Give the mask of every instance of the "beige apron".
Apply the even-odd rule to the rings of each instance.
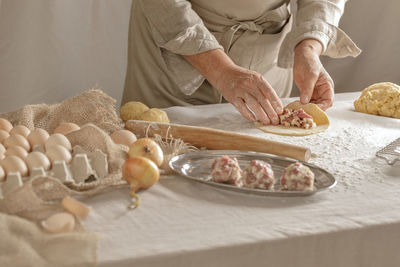
[[[122,103],[133,100],[141,101],[153,107],[165,107],[175,105],[205,104],[220,103],[222,99],[218,91],[214,88],[180,55],[170,51],[177,51],[178,44],[171,42],[157,46],[152,36],[148,31],[153,29],[146,24],[146,20],[140,12],[140,0],[135,0],[132,9],[130,31],[128,66],[125,88]],[[251,21],[242,21],[228,18],[205,9],[191,1],[193,10],[200,16],[208,30],[212,33],[227,53],[237,65],[261,73],[276,91],[279,97],[288,97],[292,86],[292,70],[277,67],[278,52],[281,44],[292,23],[290,13],[286,2],[282,5],[275,9],[267,11],[256,19]],[[188,53],[185,49],[182,54]]]
[[[192,2],[193,9],[202,17],[206,26],[223,47],[228,56],[238,65],[248,69],[253,70],[262,74],[275,90],[279,97],[289,97],[292,86],[292,69],[284,69],[277,66],[278,55],[281,44],[285,36],[290,30],[292,22],[287,2],[275,9],[268,11],[253,21],[240,21],[226,18],[204,9]],[[210,85],[206,83],[199,88],[200,91],[204,85],[209,90]],[[219,94],[214,92],[214,96]],[[214,100],[219,102],[219,99]]]

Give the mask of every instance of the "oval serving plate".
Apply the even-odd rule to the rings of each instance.
[[[304,165],[308,166],[315,175],[314,190],[310,191],[280,191],[280,178],[283,170],[290,164],[297,161],[292,159],[277,156],[269,154],[249,151],[223,150],[203,150],[179,155],[174,157],[170,160],[169,165],[173,170],[184,177],[192,180],[228,190],[251,194],[271,196],[307,196],[334,187],[337,182],[333,175],[318,166],[308,163],[300,161]],[[211,179],[211,167],[213,160],[224,155],[233,156],[238,159],[240,167],[243,169],[251,162],[249,161],[256,159],[265,161],[269,163],[273,169],[276,181],[274,185],[275,190],[256,189],[244,187],[239,187],[229,184],[213,182]]]

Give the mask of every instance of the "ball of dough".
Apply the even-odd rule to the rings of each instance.
[[[149,121],[167,123],[169,123],[169,119],[166,112],[162,110],[155,108],[153,108],[146,111],[139,115],[138,120]]]
[[[132,120],[137,120],[139,115],[148,110],[149,110],[149,107],[144,104],[140,102],[131,101],[126,103],[120,108],[120,116],[123,121]]]
[[[400,86],[396,84],[388,82],[384,82],[380,83],[377,83],[370,86],[363,90],[361,96],[354,102],[354,106],[357,111],[370,114],[396,118],[400,118]]]

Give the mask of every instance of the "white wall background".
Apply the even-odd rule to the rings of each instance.
[[[131,0],[0,0],[0,113],[12,110],[27,104],[46,103],[54,103],[75,95],[97,84],[104,91],[120,102],[126,69],[127,39]]]
[[[0,0],[0,113],[10,111],[27,104],[46,103],[54,103],[77,94],[96,85],[117,100],[118,104],[121,99],[126,69],[127,39],[131,0]],[[356,42],[364,50],[359,58],[338,59],[334,60],[324,59],[325,64],[335,81],[337,91],[358,91],[372,83],[380,81],[391,81],[400,84],[400,21],[398,13],[400,9],[400,0],[350,0],[342,20],[341,26]]]

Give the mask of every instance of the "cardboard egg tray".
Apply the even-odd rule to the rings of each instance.
[[[69,164],[61,160],[53,162],[50,170],[45,171],[43,167],[33,168],[30,172],[30,176],[22,178],[20,172],[12,172],[7,174],[6,181],[2,184],[1,189],[0,196],[4,197],[10,192],[23,185],[23,181],[28,180],[37,176],[50,176],[58,179],[62,182],[72,182],[76,184],[95,181],[104,178],[108,173],[108,166],[107,155],[97,148],[94,152],[85,151],[81,146],[74,146],[72,152],[72,159]],[[44,146],[35,146],[34,151],[44,152]]]

